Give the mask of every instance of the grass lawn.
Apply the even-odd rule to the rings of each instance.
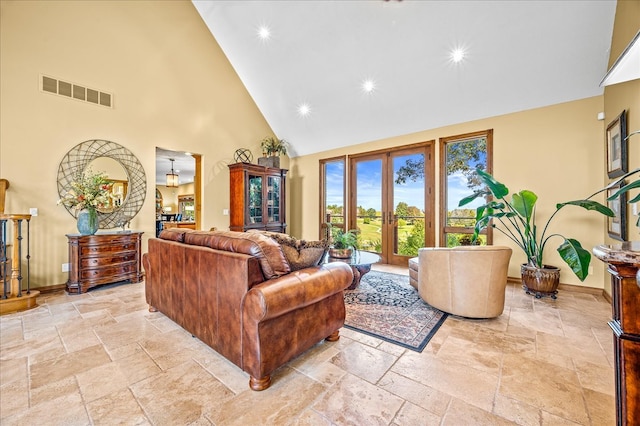
[[[357,221],[357,226],[360,231],[359,240],[363,249],[368,250],[372,250],[372,248],[375,244],[380,242],[382,238],[381,231],[381,219],[372,219],[369,224],[365,224],[363,218],[359,218]],[[403,226],[398,226],[398,237],[399,243],[404,242],[413,229],[414,226],[408,224]]]

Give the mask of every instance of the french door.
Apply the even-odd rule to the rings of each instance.
[[[359,230],[359,249],[380,253],[383,263],[406,265],[409,258],[416,256],[419,247],[434,246],[433,199],[434,190],[433,143],[424,143],[401,148],[362,154],[350,157],[350,208],[349,228]]]

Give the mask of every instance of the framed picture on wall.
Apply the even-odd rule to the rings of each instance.
[[[614,217],[608,217],[608,235],[612,238],[622,241],[626,241],[626,230],[627,228],[626,223],[627,203],[626,205],[627,198],[627,194],[625,193],[620,195],[617,199],[611,201],[607,201],[607,204],[610,209],[614,211],[615,215]],[[607,197],[611,196],[625,185],[624,181],[619,185],[608,189]]]
[[[621,114],[614,119],[607,127],[606,134],[607,164],[607,171],[609,179],[621,176],[627,172],[627,141],[625,140],[627,131],[626,126],[626,110],[623,110]]]

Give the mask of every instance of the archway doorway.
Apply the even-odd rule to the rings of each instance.
[[[201,229],[201,155],[182,151],[174,151],[156,147],[156,173],[155,177],[156,199],[156,237],[162,229],[173,227],[192,229]],[[167,175],[177,175],[175,183]]]

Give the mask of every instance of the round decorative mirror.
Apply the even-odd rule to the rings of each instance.
[[[110,213],[122,207],[126,199],[129,179],[126,171],[118,161],[108,157],[98,157],[89,163],[84,172],[85,179],[89,177],[96,172],[100,172],[105,174],[111,184],[111,198],[107,204],[96,209],[101,213]]]
[[[98,213],[100,228],[124,227],[139,211],[143,205],[146,194],[146,177],[143,167],[135,155],[125,147],[113,142],[102,140],[88,140],[77,145],[69,151],[61,161],[58,171],[58,193],[61,198],[72,189],[72,182],[76,181],[87,173],[104,173],[111,183],[111,204],[99,208]],[[71,207],[64,206],[72,216],[77,217],[77,211]]]

